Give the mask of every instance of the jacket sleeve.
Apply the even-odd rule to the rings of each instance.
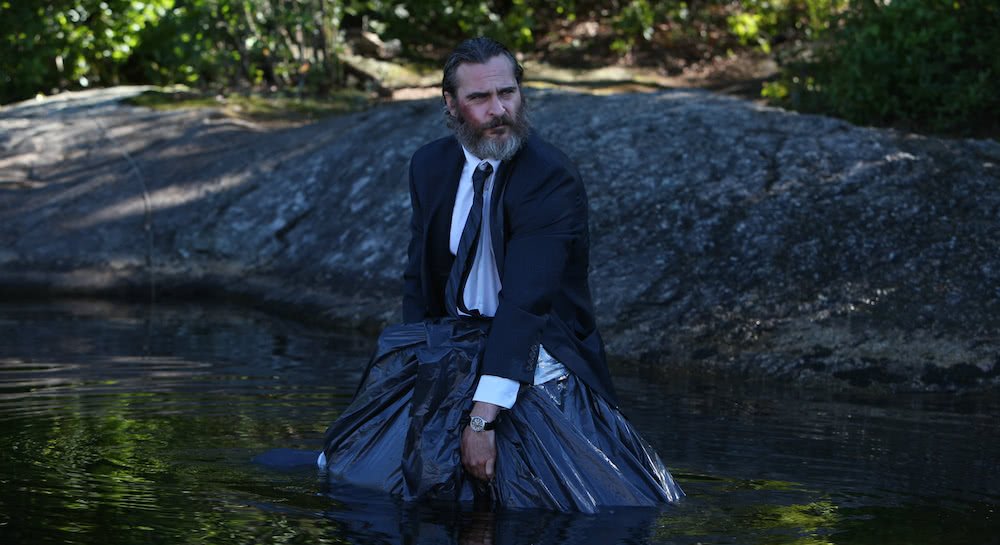
[[[507,207],[509,231],[499,303],[487,341],[481,374],[498,376],[532,384],[543,328],[547,321],[553,298],[558,293],[575,244],[585,235],[587,228],[587,203],[582,181],[574,171],[559,167],[554,169],[527,192],[519,193],[516,202],[504,203]]]
[[[406,175],[409,187],[412,213],[410,223],[410,240],[407,253],[407,262],[403,275],[404,285],[402,307],[403,323],[421,322],[426,317],[427,309],[422,286],[422,277],[424,247],[423,218],[417,191],[413,179],[411,162]]]

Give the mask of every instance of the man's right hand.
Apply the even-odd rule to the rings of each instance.
[[[495,434],[493,430],[488,431],[476,432],[467,426],[463,431],[461,449],[462,464],[467,472],[477,479],[486,482],[492,481],[495,473],[496,451]]]
[[[477,432],[466,426],[462,433],[461,446],[461,459],[466,471],[479,480],[487,482],[492,481],[495,473],[496,451],[495,431],[487,431]],[[469,416],[478,416],[489,422],[495,421],[500,410],[499,406],[484,402],[475,402]]]

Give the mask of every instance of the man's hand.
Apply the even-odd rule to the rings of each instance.
[[[491,481],[494,477],[496,457],[495,431],[489,431],[475,432],[467,425],[462,434],[461,449],[461,459],[466,471],[476,478],[483,481]],[[500,409],[499,406],[483,402],[475,402],[469,416],[480,416],[488,422],[494,421]]]

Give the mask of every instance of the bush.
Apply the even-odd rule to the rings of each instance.
[[[173,0],[147,0],[143,2],[128,0],[60,0],[28,1],[0,0],[0,103],[28,98],[39,92],[48,92],[54,89],[78,88],[94,85],[113,85],[121,82],[120,70],[139,43],[139,35],[149,26],[154,25],[166,12]]]
[[[995,131],[1000,117],[1000,6],[993,0],[965,1],[917,0],[896,0],[883,3],[870,1],[856,3],[843,17],[840,28],[829,43],[817,48],[814,60],[790,66],[782,81],[765,88],[765,94],[803,110],[831,113],[860,124],[886,125],[954,134],[970,134]]]

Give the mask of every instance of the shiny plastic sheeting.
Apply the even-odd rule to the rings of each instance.
[[[464,473],[460,459],[461,424],[472,403],[477,367],[489,325],[484,321],[445,319],[436,321],[392,326],[384,330],[354,401],[327,431],[324,451],[327,475],[332,482],[383,490],[407,501],[440,501],[470,503],[480,509],[533,508],[592,513],[614,506],[655,506],[684,496],[653,450],[618,411],[571,374],[531,387],[523,387],[514,408],[502,412],[496,427],[497,459],[494,482],[484,483]]]

